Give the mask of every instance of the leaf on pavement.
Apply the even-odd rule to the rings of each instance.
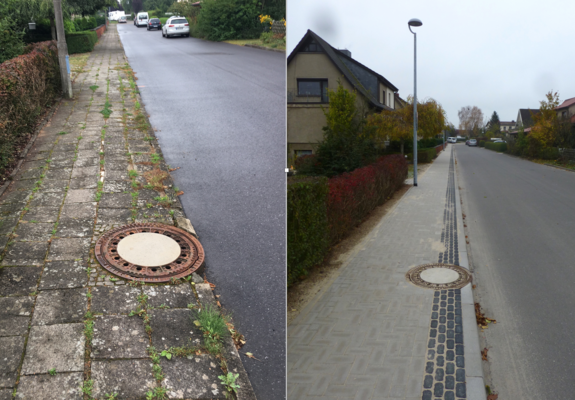
[[[255,357],[254,356],[251,352],[248,352],[244,353],[246,356],[252,359],[253,359],[257,360],[261,362],[261,360],[260,360]]]
[[[488,360],[487,357],[488,350],[489,349],[485,348],[481,351],[482,360],[486,361]]]
[[[480,303],[475,303],[475,307],[476,321],[478,325],[484,329],[486,329],[487,328],[489,323],[496,323],[496,319],[486,318],[484,314],[484,313],[481,312],[481,308],[479,304]]]
[[[498,400],[498,394],[491,394],[487,396],[487,400]]]
[[[176,193],[176,196],[180,196],[184,194],[184,191],[180,191]]]
[[[180,167],[174,167],[176,168],[171,168],[170,167],[169,172],[172,172],[176,170],[182,168]]]

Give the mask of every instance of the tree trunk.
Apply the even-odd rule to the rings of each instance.
[[[52,40],[57,40],[56,31],[56,29],[54,19],[53,17],[50,17],[50,21],[51,31]]]
[[[403,157],[404,153],[404,140],[401,140],[401,148],[400,146],[401,150],[401,154]]]
[[[72,97],[72,91],[70,77],[67,70],[66,58],[68,54],[66,39],[65,37],[63,20],[61,4],[61,0],[53,0],[55,18],[58,40],[58,58],[62,82],[62,87],[65,97],[70,98]]]

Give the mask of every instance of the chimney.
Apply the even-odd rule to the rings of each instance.
[[[343,53],[349,57],[351,58],[351,52],[349,50],[345,49],[340,49],[342,50],[338,50]]]

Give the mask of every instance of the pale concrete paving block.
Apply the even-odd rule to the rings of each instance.
[[[48,257],[48,261],[76,260],[87,259],[88,257],[90,245],[90,239],[82,238],[62,238],[58,239],[53,239]]]
[[[165,378],[163,385],[168,389],[168,398],[173,399],[185,399],[189,398],[198,399],[223,399],[227,398],[225,394],[227,390],[220,382],[219,376],[223,374],[216,359],[210,356],[204,355],[200,356],[191,356],[184,358],[173,358],[169,360],[163,358],[160,362]]]
[[[31,311],[34,301],[34,297],[4,297],[0,299],[0,322],[0,336],[6,336],[25,335],[27,332],[30,319]]]
[[[73,373],[58,373],[53,376],[46,374],[42,375],[22,376],[19,383],[16,399],[29,400],[37,399],[48,400],[79,400],[83,398],[81,388],[83,381],[83,373],[79,372]]]
[[[142,399],[146,398],[146,392],[152,389],[157,385],[152,373],[152,364],[151,360],[110,360],[108,361],[92,361],[91,368],[92,375],[91,376],[94,382],[92,396],[100,399],[104,398],[104,394],[111,394],[116,393],[120,399]]]
[[[41,267],[5,267],[0,269],[0,296],[24,296],[36,291],[38,280],[41,273]]]
[[[145,331],[142,319],[136,316],[132,317],[124,316],[99,316],[95,319],[91,358],[96,359],[142,358],[148,358],[146,350],[149,342],[148,336]]]
[[[88,278],[87,279],[86,269],[88,265],[86,261],[78,260],[69,260],[63,261],[46,262],[39,287],[40,290],[55,289],[61,289],[82,287],[86,286]]]
[[[152,286],[147,286],[143,288],[143,292],[148,296],[147,302],[150,307],[157,307],[164,305],[170,308],[187,308],[188,304],[196,303],[195,295],[194,294],[189,283],[186,283],[178,285]]]
[[[141,293],[141,289],[128,286],[124,286],[120,287],[96,287],[92,288],[91,312],[96,313],[103,313],[104,315],[123,314],[128,314],[132,311],[135,311],[139,305],[137,297]]]
[[[0,400],[12,400],[12,389],[0,389]]]
[[[51,290],[41,292],[37,297],[36,304],[32,321],[32,326],[45,325],[61,324],[75,322],[82,322],[87,308],[87,288],[77,288],[75,289]]]
[[[0,337],[0,386],[5,387],[12,387],[15,385],[17,376],[17,370],[20,363],[21,356],[24,349],[25,337],[21,336],[14,336],[12,337]]]
[[[43,264],[45,259],[48,248],[48,242],[33,242],[29,243],[21,242],[16,242],[8,246],[7,252],[2,262],[2,265],[7,266],[30,266]]]
[[[49,369],[54,369],[58,372],[75,372],[84,370],[84,348],[85,342],[82,323],[75,323],[71,324],[67,324],[43,326],[32,326],[30,332],[24,362],[22,369],[22,375],[41,374],[46,373]]]

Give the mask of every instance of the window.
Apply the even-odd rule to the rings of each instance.
[[[295,154],[296,158],[301,157],[301,156],[312,155],[312,150],[295,150]]]
[[[312,39],[307,43],[303,47],[301,51],[304,52],[322,52],[322,49],[320,45],[315,42],[316,41]]]
[[[327,79],[298,79],[297,83],[298,85],[298,96],[303,97],[321,97],[321,102],[325,103],[328,102],[327,91],[328,83]]]
[[[388,95],[389,101],[388,106],[391,107],[392,107],[391,94],[390,92]]]

